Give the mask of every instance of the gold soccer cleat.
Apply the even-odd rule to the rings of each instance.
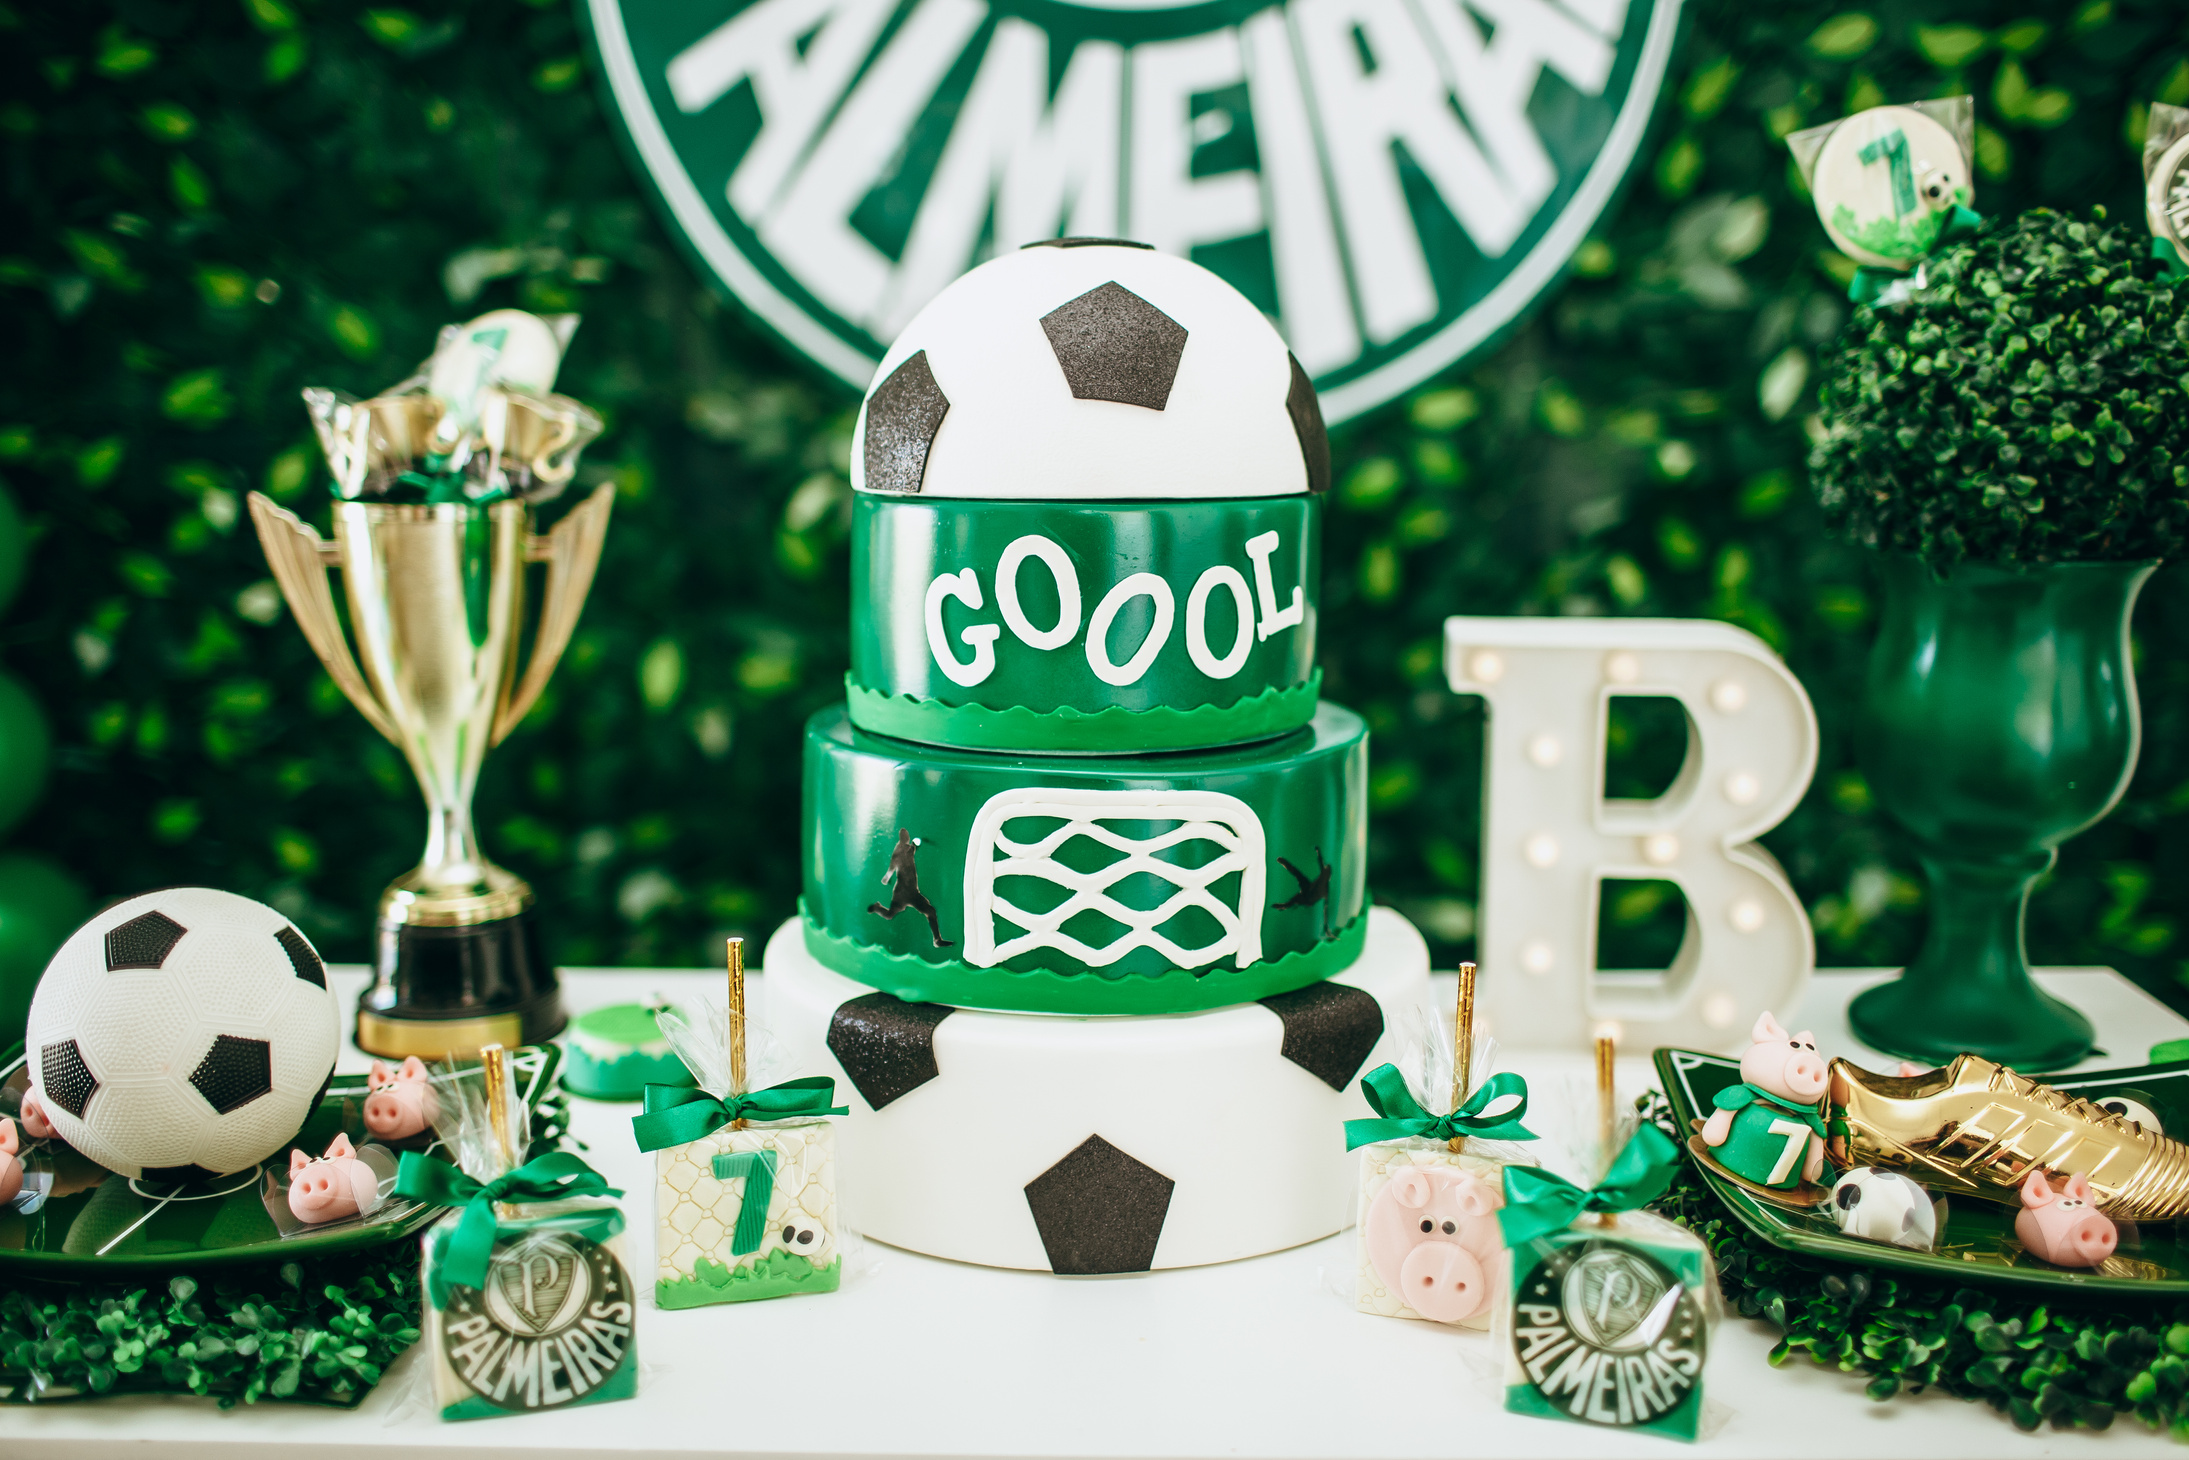
[[[2189,1146],[1973,1054],[1961,1054],[1943,1068],[1903,1078],[1874,1074],[1839,1059],[1832,1062],[1829,1098],[1833,1116],[1827,1154],[1841,1167],[1871,1165],[1906,1172],[1925,1184],[1952,1192],[2007,1203],[2017,1203],[2019,1186],[2033,1168],[2058,1176],[2085,1175],[2104,1212],[2116,1220],[2165,1220],[2189,1216]]]

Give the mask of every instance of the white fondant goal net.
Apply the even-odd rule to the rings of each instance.
[[[1000,792],[984,804],[969,833],[965,878],[965,961],[989,967],[1033,949],[1056,948],[1090,967],[1104,967],[1143,947],[1157,950],[1176,967],[1193,968],[1231,958],[1240,968],[1259,960],[1267,872],[1263,826],[1250,806],[1230,794],[1190,790],[1117,790],[1029,787]],[[1021,907],[996,890],[998,880],[1031,877],[1059,885],[1066,896],[1043,911]],[[1162,930],[1187,909],[1198,909],[1216,922],[1220,935],[1198,947],[1184,948]],[[1160,878],[1174,890],[1153,907],[1133,907],[1111,895],[1119,883],[1141,873]],[[1087,838],[1118,855],[1086,872],[1060,861],[1058,853],[1075,838]],[[1098,913],[1123,929],[1106,941],[1090,944],[1063,927],[1086,911]],[[1011,838],[1009,824],[1031,818],[1062,822],[1025,842]],[[1236,900],[1226,903],[1213,886],[1236,873]],[[1119,824],[1158,828],[1144,835],[1127,835]],[[1190,864],[1177,855],[1188,846],[1200,861]],[[999,922],[1019,930],[999,935]]]

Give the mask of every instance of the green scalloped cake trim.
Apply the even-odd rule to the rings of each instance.
[[[1318,707],[1322,675],[1318,667],[1304,682],[1288,687],[1272,687],[1228,705],[1205,704],[1183,709],[1165,704],[1141,711],[1115,705],[1091,712],[1068,706],[1045,712],[1022,706],[953,705],[908,694],[893,695],[861,686],[845,675],[849,716],[856,727],[870,733],[956,748],[1039,751],[1139,752],[1213,747],[1273,737],[1308,724]]]
[[[903,1000],[991,1010],[1082,1015],[1137,1015],[1193,1012],[1251,1002],[1320,982],[1357,962],[1365,946],[1369,919],[1365,911],[1327,940],[1242,968],[1216,968],[1199,975],[1184,969],[1108,978],[1091,971],[1073,973],[973,966],[958,960],[930,961],[913,955],[893,953],[829,933],[807,917],[801,901],[801,920],[807,949],[823,966]]]
[[[822,1268],[798,1253],[779,1250],[769,1253],[750,1266],[725,1267],[712,1258],[700,1258],[694,1277],[687,1279],[657,1279],[655,1287],[657,1306],[667,1311],[706,1305],[836,1291],[841,1283],[841,1255]]]

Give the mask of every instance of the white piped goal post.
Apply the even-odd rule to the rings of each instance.
[[[1801,684],[1763,640],[1735,626],[1707,620],[1454,617],[1445,622],[1445,665],[1451,689],[1487,700],[1478,945],[1484,1010],[1500,1040],[1520,1046],[1584,1047],[1610,1024],[1627,1047],[1740,1047],[1758,1010],[1794,1008],[1815,965],[1814,942],[1806,912],[1776,860],[1755,840],[1792,812],[1814,775],[1820,742],[1813,707]],[[1672,967],[1660,974],[1602,973],[1596,967],[1600,889],[1606,879],[1661,879],[1677,885],[1688,906],[1688,928]],[[1617,696],[1665,696],[1681,703],[1688,723],[1687,758],[1669,790],[1653,800],[1607,799],[1605,785],[1610,702]]]

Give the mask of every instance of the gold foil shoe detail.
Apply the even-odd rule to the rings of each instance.
[[[2031,1169],[2042,1169],[2055,1179],[2078,1173],[2085,1176],[2106,1215],[2118,1220],[2168,1220],[2189,1216],[2189,1146],[1973,1054],[1962,1054],[1942,1069],[1905,1077],[1880,1075],[1835,1059],[1828,1094],[1832,1115],[1828,1154],[1839,1167],[1870,1165],[1904,1172],[1943,1191],[2012,1204]]]

